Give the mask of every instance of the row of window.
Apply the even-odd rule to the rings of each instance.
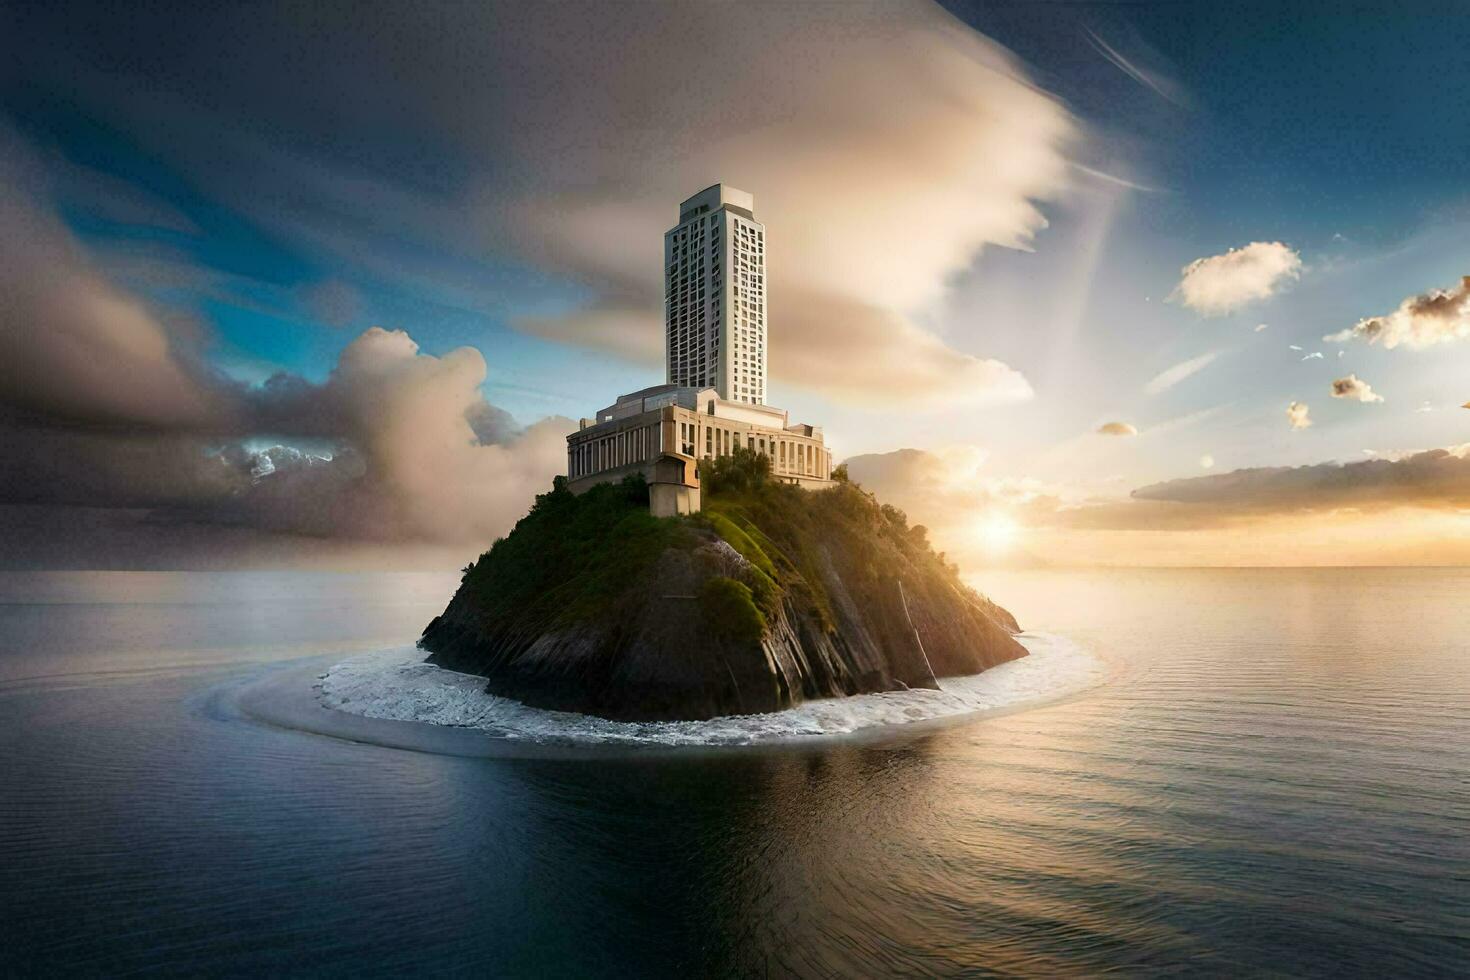
[[[753,432],[744,432],[746,448],[771,458],[773,470],[778,473],[823,478],[830,470],[829,455],[825,449],[812,443],[771,437]],[[742,433],[713,426],[704,426],[704,454],[706,458],[731,455],[734,446],[740,446]],[[690,423],[688,438],[692,439],[694,426]],[[681,428],[681,443],[685,437],[685,430]],[[685,455],[694,455],[691,451]]]
[[[827,450],[812,443],[707,425],[700,427],[691,422],[679,421],[678,444],[682,454],[695,457],[701,428],[703,432],[703,457],[727,456],[744,441],[746,448],[770,457],[774,472],[815,477],[824,476],[830,466]],[[568,475],[574,479],[625,466],[649,461],[660,451],[659,424],[642,426],[584,441],[568,448]]]
[[[716,326],[720,323],[722,290],[720,220],[728,221],[731,231],[730,263],[740,271],[741,279],[733,291],[736,302],[734,324],[745,343],[734,343],[738,353],[734,365],[731,395],[744,402],[760,403],[764,395],[763,324],[764,232],[726,212],[697,216],[668,236],[668,360],[670,381],[680,384],[713,384],[720,359],[719,327],[705,335],[704,301],[707,288],[715,291],[709,308]],[[708,270],[701,274],[707,240]]]
[[[569,447],[568,460],[568,476],[573,479],[626,465],[647,461],[658,449],[658,425],[648,425],[615,433],[599,438],[591,439]]]

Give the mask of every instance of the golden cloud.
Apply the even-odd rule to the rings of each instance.
[[[1470,276],[1465,276],[1458,286],[1443,290],[1438,289],[1407,298],[1393,311],[1387,315],[1364,318],[1350,328],[1324,337],[1326,341],[1343,343],[1356,339],[1391,349],[1401,345],[1411,349],[1419,349],[1470,337]]]

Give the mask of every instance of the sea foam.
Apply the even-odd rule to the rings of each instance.
[[[1107,672],[1104,663],[1061,636],[1027,632],[1018,637],[1031,655],[972,676],[942,679],[939,690],[909,690],[812,701],[781,712],[723,717],[704,721],[620,722],[579,714],[538,709],[484,692],[484,679],[423,663],[421,650],[402,648],[354,657],[332,666],[320,679],[317,695],[322,706],[371,718],[477,729],[499,738],[547,743],[682,745],[738,745],[842,735],[870,729],[1010,710],[1067,696],[1102,682]]]

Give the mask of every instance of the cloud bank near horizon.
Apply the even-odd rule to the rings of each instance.
[[[406,332],[372,328],[347,345],[327,380],[319,385],[283,372],[260,386],[245,385],[210,369],[202,358],[203,330],[191,320],[166,317],[107,278],[43,202],[45,185],[36,166],[12,145],[0,150],[0,359],[0,506],[145,511],[155,528],[210,526],[316,538],[388,542],[475,542],[484,545],[508,528],[563,466],[569,420],[552,419],[521,430],[479,393],[487,368],[480,352],[466,346],[438,358],[422,353]]]
[[[1345,509],[1374,510],[1397,507],[1458,510],[1470,505],[1470,444],[1405,454],[1396,458],[1379,458],[1342,463],[1328,462],[1305,466],[1249,468],[1216,475],[1178,479],[1142,487],[1132,493],[1133,500],[1201,506],[1211,511],[1205,520]]]
[[[1133,546],[1158,561],[1154,539],[1163,532],[1214,533],[1215,538],[1180,538],[1173,561],[1208,558],[1240,540],[1229,536],[1243,527],[1262,532],[1264,554],[1276,555],[1290,540],[1295,521],[1303,526],[1350,528],[1355,522],[1372,523],[1376,514],[1456,515],[1470,505],[1470,444],[1367,460],[1292,467],[1245,468],[1218,474],[1178,478],[1137,488],[1127,498],[1109,497],[1026,479],[989,477],[957,470],[944,455],[911,449],[856,456],[845,461],[852,480],[907,511],[911,520],[927,525],[936,541],[961,558],[982,564],[987,560],[976,540],[976,530],[999,513],[1023,526],[1022,547],[1047,543],[1061,550],[1042,557],[1068,559],[1066,550],[1094,533],[1118,535],[1086,559],[1128,564]],[[1372,560],[1373,550],[1398,547],[1377,533],[1365,533],[1352,549],[1358,560]]]

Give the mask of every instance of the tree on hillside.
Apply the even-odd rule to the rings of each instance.
[[[746,447],[736,446],[730,455],[701,460],[699,467],[699,475],[703,492],[712,494],[749,492],[760,488],[768,482],[771,472],[771,460],[769,456]]]

